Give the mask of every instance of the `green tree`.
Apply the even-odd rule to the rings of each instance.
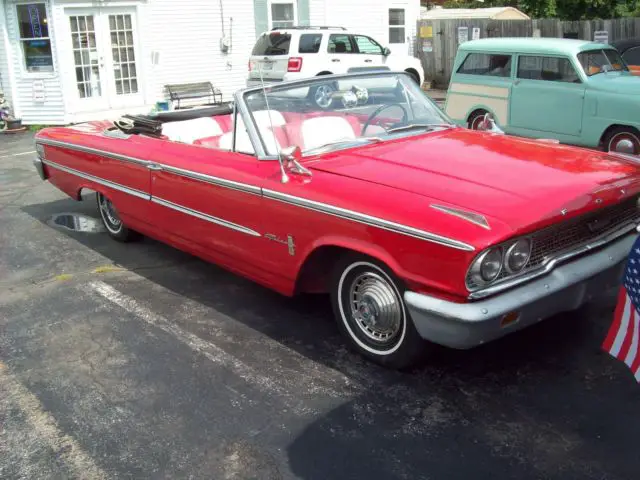
[[[510,6],[521,10],[532,18],[558,18],[564,20],[602,19],[629,16],[640,16],[640,0],[486,0],[482,2],[471,0],[450,0],[444,4],[446,8],[480,8],[502,6]]]

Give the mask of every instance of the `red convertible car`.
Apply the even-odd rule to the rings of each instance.
[[[634,161],[604,153],[456,127],[419,89],[406,73],[372,72],[314,78],[239,91],[231,104],[136,117],[42,130],[36,137],[38,157],[34,162],[41,176],[77,200],[85,189],[96,192],[98,208],[110,236],[125,242],[143,233],[217,264],[288,296],[301,292],[329,292],[338,325],[352,346],[368,358],[396,369],[414,365],[429,348],[430,342],[462,349],[488,342],[561,312],[575,309],[619,283],[639,218],[640,173]]]

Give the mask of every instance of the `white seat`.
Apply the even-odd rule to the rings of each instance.
[[[310,150],[326,144],[344,140],[356,139],[356,136],[350,123],[344,117],[336,116],[327,116],[308,119],[302,122],[301,131],[302,140],[304,145],[304,150]]]
[[[218,123],[212,117],[202,117],[181,121],[167,122],[162,125],[162,134],[166,136],[172,141],[191,144],[198,139],[217,136],[224,133]]]
[[[286,125],[286,121],[280,112],[273,110],[270,111],[264,110],[253,112],[252,113],[266,147],[268,154],[276,154],[281,148],[271,130],[271,124],[273,127]],[[237,122],[236,151],[250,154],[254,154],[255,152],[249,136],[245,128],[242,118],[238,115]],[[232,139],[233,132],[228,132],[221,136],[219,143],[219,148],[226,150],[231,150],[232,146]],[[271,120],[268,117],[270,112]]]

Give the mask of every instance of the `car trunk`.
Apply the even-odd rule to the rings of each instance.
[[[250,60],[250,72],[249,77],[258,81],[261,77],[265,80],[282,80],[288,68],[289,55],[289,51],[291,40],[291,35],[287,33],[277,32],[269,32],[260,36],[255,45]]]

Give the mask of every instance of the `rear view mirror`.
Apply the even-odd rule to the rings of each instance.
[[[383,51],[383,55],[386,56],[387,56],[391,54],[391,51],[388,47],[384,47]]]

